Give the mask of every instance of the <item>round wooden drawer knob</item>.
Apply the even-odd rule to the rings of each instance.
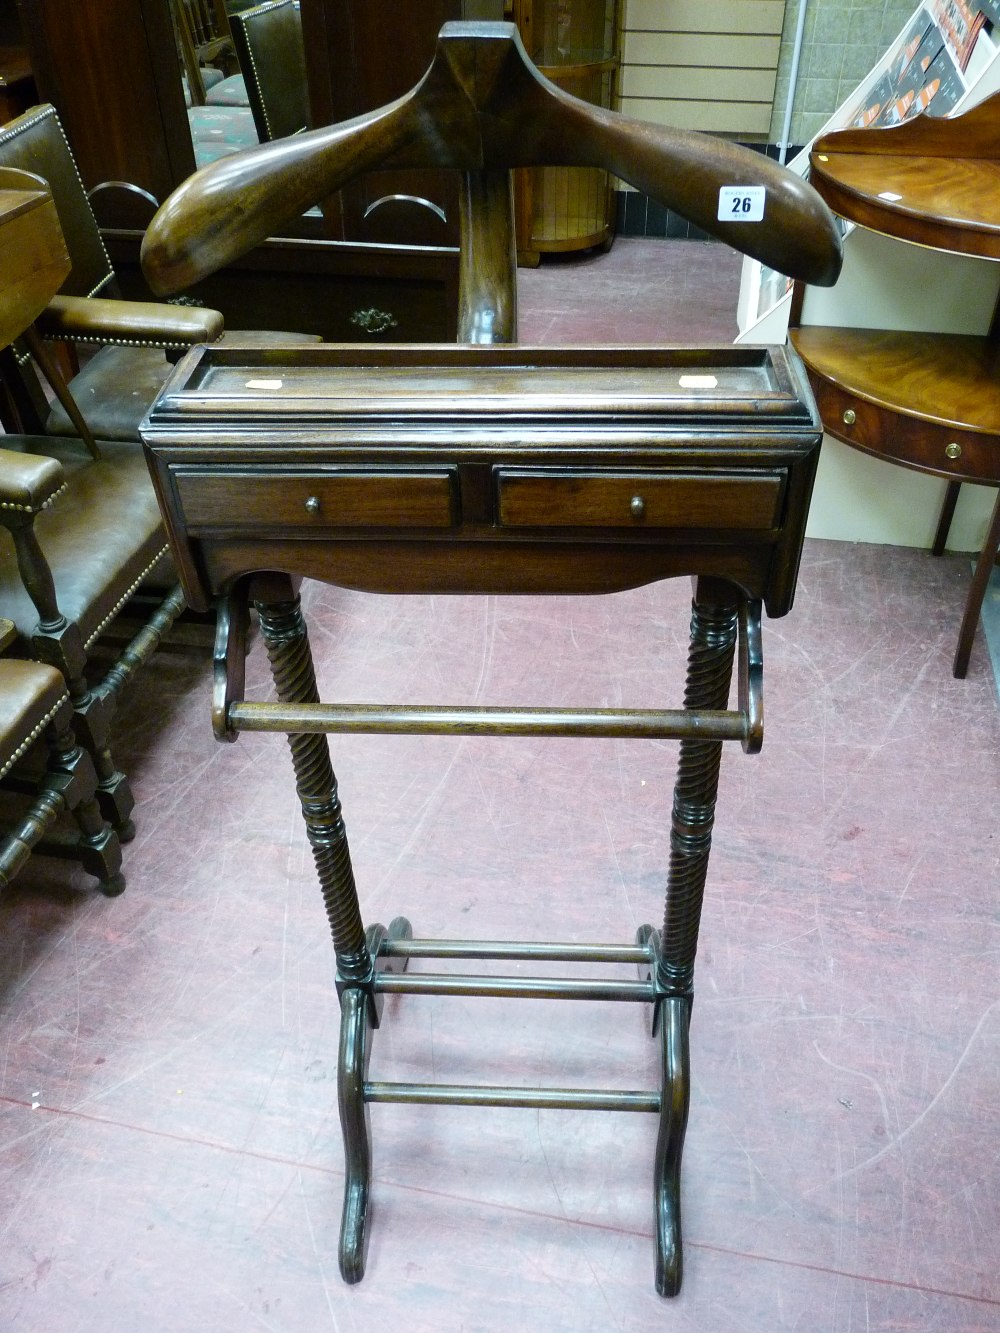
[[[311,515],[319,515],[321,508],[321,500],[316,496],[309,496],[305,502],[305,510]]]
[[[848,409],[843,412],[843,423],[848,426],[853,426],[856,421],[856,412],[852,409]]]
[[[645,502],[642,496],[636,495],[631,498],[630,505],[630,511],[634,519],[639,519],[643,517],[645,510]]]
[[[954,461],[960,458],[962,454],[962,446],[956,442],[950,442],[945,449],[945,453],[947,458]]]

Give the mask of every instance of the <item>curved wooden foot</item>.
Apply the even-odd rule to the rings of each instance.
[[[661,1110],[654,1171],[654,1212],[656,1255],[656,1289],[661,1296],[670,1297],[678,1295],[682,1280],[682,1245],[680,1199],[680,1168],[688,1113],[690,1089],[688,1030],[689,1004],[686,996],[668,996],[659,1002],[659,1022],[662,1062]]]
[[[358,1283],[364,1275],[368,1238],[368,1208],[371,1180],[371,1139],[370,1120],[363,1087],[370,1055],[371,1014],[368,993],[360,987],[347,987],[341,995],[341,1019],[338,1076],[338,1096],[345,1155],[345,1187],[339,1250],[339,1265],[342,1276],[347,1283]]]
[[[384,996],[373,995],[367,986],[344,986],[341,995],[341,1018],[338,1075],[338,1098],[345,1154],[345,1187],[339,1251],[340,1270],[345,1282],[358,1283],[364,1275],[368,1240],[368,1213],[371,1184],[372,1156],[370,1117],[363,1090],[370,1061],[373,1028],[378,1027]],[[379,947],[383,940],[412,939],[412,927],[406,918],[398,917],[391,922],[388,930],[380,924],[371,925],[366,932],[366,943],[372,957],[375,971],[402,972],[407,967],[408,958],[380,956]]]

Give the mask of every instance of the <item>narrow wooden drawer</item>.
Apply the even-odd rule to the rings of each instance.
[[[809,371],[825,430],[838,439],[860,450],[937,476],[996,484],[1000,479],[1000,449],[997,436],[928,421],[869,402]]]
[[[448,468],[424,471],[353,471],[314,473],[283,471],[279,473],[201,472],[178,472],[176,484],[186,522],[191,526],[320,529],[348,527],[443,528],[453,526],[456,520],[456,470]]]
[[[499,468],[497,472],[498,516],[502,527],[587,527],[767,530],[778,525],[784,479],[781,473],[702,474],[692,473],[670,474],[639,472],[544,472]]]

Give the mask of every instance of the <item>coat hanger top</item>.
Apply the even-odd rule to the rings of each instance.
[[[793,277],[827,286],[837,280],[841,261],[840,235],[830,211],[806,182],[764,156],[707,135],[634,120],[573,97],[545,78],[529,60],[514,24],[452,21],[441,28],[431,66],[416,87],[399,99],[360,117],[257,147],[209,165],[184,182],[161,207],[146,234],[141,257],[148,282],[161,295],[184,289],[247,252],[292,219],[363,172],[398,167],[448,167],[467,173],[501,171],[524,166],[591,166],[607,170],[737,249]],[[720,190],[763,187],[765,201],[762,221],[745,222],[720,216]]]

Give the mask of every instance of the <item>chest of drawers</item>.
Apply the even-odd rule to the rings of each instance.
[[[790,605],[820,433],[799,363],[782,348],[636,349],[425,348],[365,349],[332,346],[269,352],[239,345],[198,349],[183,361],[142,430],[189,602],[202,610],[244,575],[268,568],[371,591],[540,592],[585,593],[612,591],[674,574],[703,574],[728,578],[780,616]]]

